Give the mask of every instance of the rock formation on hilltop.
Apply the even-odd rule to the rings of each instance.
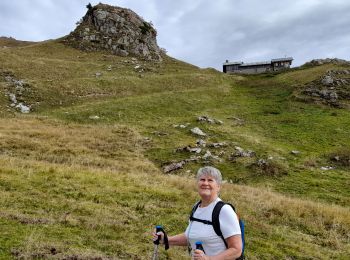
[[[340,108],[349,107],[350,95],[350,69],[338,69],[336,70],[330,70],[320,77],[308,83],[303,86],[298,90],[299,94],[295,95],[296,98],[302,101],[321,103]]]
[[[329,64],[330,63],[338,65],[350,65],[350,62],[346,60],[335,58],[328,58],[324,59],[314,59],[310,61],[305,63],[303,66],[317,66],[325,64]]]
[[[150,60],[161,61],[161,51],[157,44],[156,37],[157,33],[152,24],[145,21],[132,10],[108,5],[101,3],[93,7],[90,4],[87,6],[88,10],[86,14],[79,23],[76,29],[63,39],[65,43],[73,47],[86,51],[106,50],[116,55],[125,56],[131,55]]]

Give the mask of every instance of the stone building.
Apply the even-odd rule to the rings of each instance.
[[[245,63],[240,61],[238,62],[229,62],[227,59],[226,61],[223,65],[223,72],[226,73],[234,73],[251,74],[255,74],[267,72],[276,71],[287,69],[291,66],[293,58],[291,57],[287,57],[285,58],[281,58],[273,59],[270,61],[261,62]]]

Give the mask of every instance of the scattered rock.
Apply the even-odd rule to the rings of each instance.
[[[16,79],[14,75],[12,73],[8,72],[4,72],[0,74],[0,75],[4,75],[4,78],[7,84],[6,85],[5,90],[5,94],[8,98],[11,103],[9,107],[13,108],[17,108],[21,113],[29,113],[31,110],[31,105],[27,104],[24,100],[25,94],[31,92],[30,85],[26,83],[22,80]]]
[[[202,139],[197,139],[196,141],[196,145],[199,147],[206,147],[206,142]]]
[[[197,154],[201,153],[201,148],[197,147],[185,146],[186,147],[177,148],[176,150],[177,152],[181,151],[180,152],[184,151],[194,153],[199,153]]]
[[[240,147],[236,146],[235,147],[236,152],[231,155],[234,157],[254,157],[256,155],[254,151],[250,150],[245,150]]]
[[[201,148],[197,147],[193,148],[189,148],[188,150],[189,152],[198,153],[198,154],[201,153],[202,149],[201,151]]]
[[[268,165],[268,161],[264,159],[259,159],[257,162],[257,166],[259,167],[263,167]]]
[[[320,168],[320,169],[325,171],[335,169],[334,167],[330,166],[324,166]]]
[[[200,156],[192,156],[188,159],[185,159],[185,162],[197,162],[201,160],[203,158]]]
[[[217,156],[213,155],[208,149],[206,152],[202,157],[202,159],[207,160],[211,160],[222,161],[222,159]]]
[[[210,123],[211,124],[223,124],[223,121],[215,119],[213,119],[207,116],[199,116],[197,119],[197,121]]]
[[[100,119],[100,117],[96,115],[92,116],[89,116],[89,119],[96,120]]]
[[[96,72],[95,75],[95,77],[101,77],[102,75],[102,73],[98,72]]]
[[[143,139],[145,143],[148,143],[152,141],[152,138],[148,137],[146,137]]]
[[[185,124],[181,124],[179,125],[177,124],[171,125],[175,128],[183,128],[181,129],[187,128],[190,124],[191,123],[187,123]]]
[[[17,103],[16,95],[12,93],[9,93],[9,98],[12,103],[15,104]]]
[[[24,103],[20,103],[15,106],[17,108],[22,112],[20,113],[29,113],[30,111],[30,107],[23,104]]]
[[[180,161],[182,162],[178,162],[172,163],[163,167],[163,172],[165,173],[169,173],[176,170],[181,169],[182,169],[186,162],[184,161]]]
[[[200,128],[196,127],[194,128],[193,128],[190,130],[191,132],[192,133],[199,136],[205,137],[208,135],[204,133]]]
[[[292,149],[291,154],[295,155],[299,155],[300,153],[300,151],[294,150],[293,151]]]
[[[212,143],[207,146],[209,147],[218,148],[222,147],[226,147],[227,145],[228,144],[224,142],[221,142],[217,143]]]

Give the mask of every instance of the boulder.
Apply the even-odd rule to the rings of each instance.
[[[332,77],[330,75],[326,75],[322,80],[322,82],[321,80],[322,84],[327,86],[332,85],[334,81]]]
[[[162,61],[161,50],[157,44],[156,36],[157,32],[151,23],[147,22],[134,12],[129,9],[99,3],[97,6],[89,6],[88,11],[78,24],[75,30],[63,39],[63,43],[78,49],[85,51],[91,51],[106,50],[113,54],[121,56],[127,56],[131,55],[139,57],[146,60],[158,61]]]
[[[172,163],[163,167],[163,172],[165,173],[169,173],[176,170],[183,168],[183,166],[184,166],[186,162],[185,161],[182,161],[178,162]]]
[[[205,137],[208,135],[204,133],[200,128],[196,127],[194,128],[193,128],[190,130],[191,132],[192,133],[199,136]]]

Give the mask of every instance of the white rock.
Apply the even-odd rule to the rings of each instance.
[[[324,166],[319,169],[327,171],[325,170],[331,170],[335,168],[331,166]]]
[[[218,156],[212,155],[210,151],[209,150],[203,155],[202,159],[207,160],[213,159],[218,161],[222,161]]]
[[[207,134],[205,134],[202,130],[197,127],[193,128],[190,130],[193,134],[200,136],[204,136],[203,137],[207,136]]]
[[[206,160],[207,159],[211,158],[212,156],[211,152],[208,150],[207,150],[205,154],[204,154],[202,158]]]
[[[89,116],[89,120],[90,119],[96,120],[101,118],[100,117],[96,115],[94,116]]]
[[[23,113],[29,113],[30,111],[30,107],[23,104],[24,103],[18,103],[20,104],[16,105],[16,108],[19,108],[22,114]]]
[[[324,85],[328,85],[326,86],[333,84],[333,78],[332,77],[327,75],[328,76],[325,76],[322,80],[322,84]]]
[[[196,142],[197,146],[204,147],[206,146],[206,142],[204,140],[200,139],[199,138]]]
[[[9,95],[10,101],[12,101],[12,103],[16,104],[17,102],[17,100],[15,94],[11,93]]]
[[[201,153],[201,148],[197,147],[193,147],[195,148],[190,148],[188,149],[189,151],[195,153],[199,153],[197,154]]]

